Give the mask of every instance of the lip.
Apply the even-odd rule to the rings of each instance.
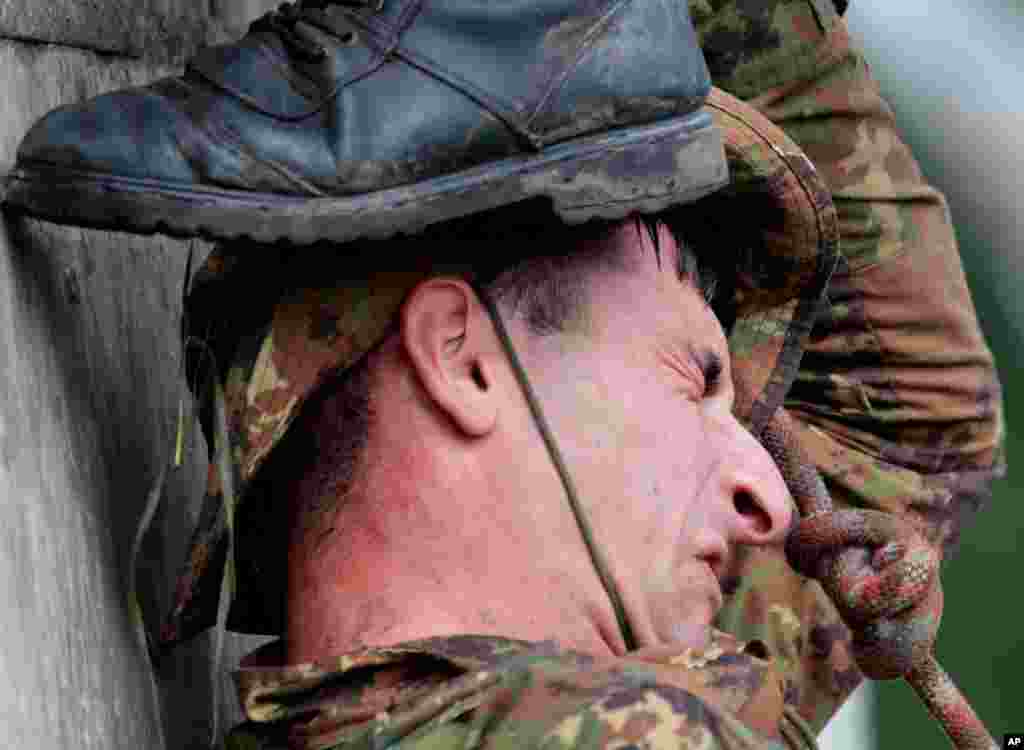
[[[711,588],[713,592],[713,607],[715,616],[719,612],[724,604],[724,596],[719,578],[716,574],[712,564],[706,560],[703,560],[708,570],[710,580]]]
[[[730,560],[730,549],[723,539],[716,538],[707,540],[698,553],[698,559],[706,565],[713,593],[713,602],[715,615],[720,611],[724,603],[724,595],[722,587],[722,580],[728,569]]]
[[[730,560],[730,551],[728,545],[722,540],[716,539],[707,544],[698,551],[698,558],[707,564],[712,574],[720,586],[722,580],[729,566]]]

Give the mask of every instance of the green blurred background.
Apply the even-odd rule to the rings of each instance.
[[[997,739],[1006,732],[1024,732],[1024,640],[1022,634],[1021,564],[1017,552],[1018,533],[1024,524],[1024,509],[1015,503],[1024,484],[1017,462],[1024,453],[1024,402],[1015,396],[1024,388],[1024,374],[1019,366],[1024,340],[1024,262],[1018,240],[1024,227],[1019,209],[1024,156],[1024,0],[954,0],[946,5],[914,0],[884,3],[879,0],[854,0],[847,16],[852,33],[862,41],[873,70],[929,180],[946,193],[981,323],[995,355],[1004,389],[1007,423],[1008,478],[997,484],[991,503],[964,531],[959,552],[942,573],[947,602],[937,650],[942,664],[953,674]],[[875,691],[878,748],[949,746],[905,683],[881,683]]]

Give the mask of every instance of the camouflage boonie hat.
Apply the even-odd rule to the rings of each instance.
[[[234,575],[227,577],[228,630],[277,636],[283,632],[287,534],[283,507],[260,469],[287,434],[304,403],[328,379],[350,367],[385,337],[407,293],[424,277],[444,273],[474,274],[477,261],[453,265],[441,259],[443,248],[433,257],[373,259],[353,265],[350,245],[341,254],[316,247],[270,249],[225,245],[214,251],[196,275],[186,303],[185,340],[190,384],[195,387],[208,444],[214,445],[214,417],[209,388],[203,382],[215,377],[223,388],[235,503],[228,516],[219,473],[211,466],[204,504],[159,642],[166,648],[216,624],[229,547],[233,551]],[[838,257],[838,223],[829,191],[801,150],[776,126],[750,106],[718,89],[713,89],[706,103],[722,134],[731,177],[728,187],[696,203],[670,210],[660,218],[670,225],[694,215],[723,215],[738,232],[730,262],[736,270],[734,297],[735,320],[728,335],[734,368],[754,390],[737,396],[736,415],[758,435],[793,382],[813,322]],[[246,301],[243,309],[225,308],[226,299]],[[353,272],[352,265],[373,270]]]

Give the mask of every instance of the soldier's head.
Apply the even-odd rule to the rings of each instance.
[[[592,565],[559,478],[489,314],[471,285],[455,274],[424,279],[407,295],[389,334],[367,356],[309,402],[292,430],[300,435],[284,455],[293,457],[286,488],[292,507],[287,639],[292,660],[306,660],[353,646],[460,632],[485,632],[532,639],[557,638],[565,644],[591,650],[622,648],[610,603]],[[790,520],[790,497],[769,455],[731,414],[734,396],[726,337],[709,301],[712,283],[689,248],[660,223],[631,219],[558,231],[559,253],[529,257],[487,283],[561,451],[641,646],[678,641],[693,627],[707,626],[721,604],[720,583],[737,546],[780,543]]]

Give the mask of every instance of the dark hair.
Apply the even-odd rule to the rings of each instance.
[[[621,256],[610,244],[585,241],[602,235],[611,225],[600,221],[570,228],[563,225],[536,227],[505,223],[500,237],[491,236],[495,222],[476,232],[447,230],[444,237],[450,251],[453,236],[465,252],[472,253],[477,266],[481,266],[481,247],[486,248],[491,267],[483,272],[480,284],[505,314],[523,320],[532,336],[551,336],[565,331],[584,315],[589,301],[589,281],[597,273],[624,269]],[[361,464],[372,429],[374,374],[380,343],[349,368],[326,383],[307,401],[268,463],[280,493],[289,496],[300,478],[321,485],[321,497],[340,498],[351,492],[363,469]],[[712,274],[699,270],[698,259],[684,239],[676,236],[680,249],[677,271],[680,278],[690,280],[710,304],[717,281]],[[308,500],[292,508],[293,523],[300,523],[306,531],[326,532],[323,523],[337,506],[310,505]],[[636,223],[637,231],[646,231],[654,243],[659,266],[662,260],[656,221],[643,218]],[[399,255],[410,240],[403,238],[393,242],[387,253]],[[441,239],[436,233],[414,238],[423,244]],[[388,331],[397,333],[397,322]],[[503,260],[515,256],[514,263]]]
[[[548,253],[528,256],[499,272],[494,278],[482,286],[509,315],[521,318],[533,336],[544,336],[565,332],[574,321],[580,318],[589,302],[589,283],[597,272],[624,270],[620,254],[605,243],[593,243],[586,249],[578,249],[587,239],[596,238],[608,230],[610,225],[604,222],[595,222],[584,227],[564,227],[561,247],[576,246],[573,252]],[[713,274],[701,272],[695,255],[689,245],[679,237],[675,237],[680,246],[679,263],[676,270],[679,278],[689,280],[709,303],[714,295],[716,280]],[[660,268],[661,256],[657,221],[644,217],[638,217],[637,230],[646,232],[653,243]]]

